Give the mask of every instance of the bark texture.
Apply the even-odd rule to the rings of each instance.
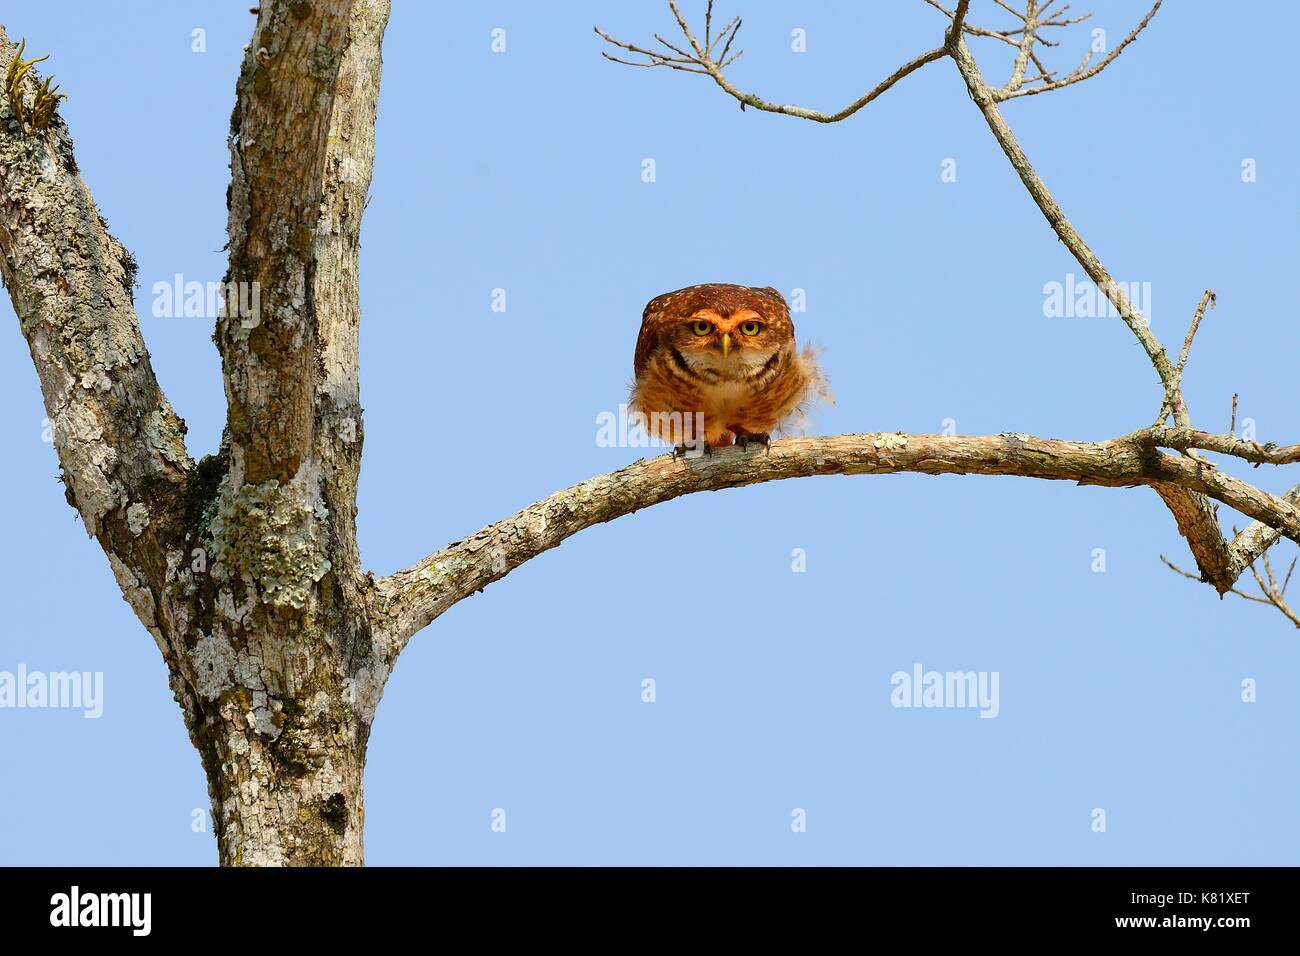
[[[356,495],[363,431],[358,378],[358,263],[360,224],[373,164],[373,136],[388,0],[323,0],[315,3],[263,3],[238,84],[231,139],[230,260],[227,282],[257,283],[260,314],[224,316],[216,328],[230,410],[221,453],[207,465],[213,483],[196,529],[197,547],[213,561],[204,575],[181,569],[169,594],[188,615],[187,628],[201,662],[193,734],[209,770],[223,862],[234,864],[360,864],[363,860],[363,772],[371,721],[392,665],[372,639],[355,534]]]

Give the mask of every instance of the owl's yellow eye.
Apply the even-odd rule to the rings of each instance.
[[[740,330],[744,336],[755,336],[759,333],[761,326],[759,322],[753,321],[747,321],[740,326]]]
[[[696,321],[692,323],[692,330],[696,336],[705,336],[710,334],[713,330],[711,323],[704,321]]]

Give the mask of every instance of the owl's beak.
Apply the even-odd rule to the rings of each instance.
[[[724,358],[727,358],[731,345],[731,338],[729,333],[724,333],[721,341],[722,343],[722,349]]]

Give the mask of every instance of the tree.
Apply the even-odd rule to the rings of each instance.
[[[185,428],[158,387],[132,304],[136,268],[128,251],[110,235],[80,176],[54,91],[0,29],[0,69],[9,77],[0,107],[0,267],[37,370],[70,502],[105,552],[124,596],[156,641],[208,780],[221,862],[228,865],[361,864],[364,769],[371,722],[393,665],[409,639],[447,609],[582,529],[685,494],[814,474],[947,473],[1035,477],[1117,487],[1149,485],[1172,511],[1205,581],[1224,594],[1283,536],[1300,541],[1296,491],[1280,499],[1213,467],[1202,451],[1273,466],[1300,461],[1300,446],[1266,445],[1194,428],[1180,389],[1195,333],[1215,297],[1202,297],[1177,360],[1172,358],[1061,211],[1002,117],[999,103],[1081,82],[1105,69],[1148,25],[1160,4],[1109,55],[1061,77],[1047,70],[1038,53],[1043,31],[1077,22],[1027,0],[1015,30],[993,31],[967,23],[968,0],[948,12],[942,45],[908,62],[866,95],[833,115],[769,103],[734,86],[724,73],[740,21],[714,34],[710,1],[701,42],[674,3],[669,5],[684,39],[654,50],[602,36],[641,64],[704,74],[745,107],[824,122],[845,120],[918,68],[949,59],[1029,193],[1069,251],[1110,299],[1151,360],[1162,387],[1155,424],[1105,442],[1083,442],[1009,434],[979,437],[891,433],[784,439],[764,453],[729,448],[704,459],[652,458],[565,489],[384,579],[364,571],[355,539],[356,492],[364,433],[359,388],[358,237],[370,180],[387,0],[266,0],[240,70],[231,127],[227,304],[215,330],[229,407],[221,448],[196,463],[184,444]],[[964,38],[984,38],[1016,49],[1011,79],[1000,88],[986,84]],[[1254,520],[1229,542],[1215,515],[1221,502]],[[1294,619],[1267,564],[1261,596]]]

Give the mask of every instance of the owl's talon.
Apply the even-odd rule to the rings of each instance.
[[[747,451],[749,445],[751,441],[764,446],[770,456],[771,439],[769,433],[750,433],[739,431],[736,434],[736,442],[740,447],[742,451]]]
[[[673,447],[671,452],[672,460],[676,461],[679,457],[689,459],[691,456],[692,449],[686,445],[679,445]],[[702,443],[702,453],[712,458],[713,446],[706,442]],[[699,449],[700,445],[695,447]]]

